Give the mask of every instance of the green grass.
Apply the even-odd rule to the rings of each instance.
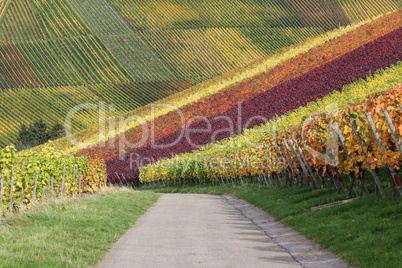
[[[390,197],[392,193],[388,190],[388,200],[382,200],[380,196],[378,203],[374,202],[374,196],[370,195],[349,203],[317,211],[311,211],[311,207],[333,202],[339,200],[347,199],[345,192],[339,195],[335,193],[329,194],[327,189],[312,191],[308,188],[292,187],[286,187],[275,189],[260,189],[256,186],[198,186],[170,187],[154,190],[160,192],[200,193],[217,194],[231,194],[261,208],[279,220],[322,245],[327,249],[335,253],[352,264],[362,267],[400,267],[400,261],[402,257],[402,200],[398,199],[394,204]]]
[[[79,200],[73,200],[59,201],[53,204],[39,206],[36,210],[10,217],[0,224],[0,267],[86,267],[96,264],[103,258],[114,242],[130,228],[134,225],[138,218],[158,199],[159,195],[149,191],[138,192],[126,189],[112,189],[104,193]]]

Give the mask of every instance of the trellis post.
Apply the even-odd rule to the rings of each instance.
[[[5,170],[4,167],[1,171],[0,189],[0,221],[1,223],[2,211],[2,206],[3,196],[4,190],[3,192],[4,182],[4,178]]]
[[[66,169],[66,165],[63,165],[62,183],[61,188],[61,197],[64,198],[65,198],[65,183]]]
[[[9,208],[9,213],[12,214],[13,214],[13,192],[14,176],[14,165],[12,165],[11,170],[11,176],[10,187],[10,191]]]
[[[34,184],[32,196],[32,198],[31,203],[33,207],[36,201],[36,198],[37,184],[38,177],[39,171],[36,171],[35,175]]]
[[[352,129],[357,139],[360,143],[361,149],[369,170],[373,177],[375,182],[375,184],[378,188],[384,200],[386,198],[386,194],[384,190],[377,174],[375,171],[376,170],[371,169],[371,166],[364,151],[364,145],[363,141],[358,132],[357,127],[355,123],[354,119],[350,118],[349,121],[352,127]]]
[[[378,132],[373,121],[370,113],[366,113],[366,117],[369,123],[370,127],[379,146],[381,151],[382,152],[386,151],[385,147],[382,144],[381,137],[380,137]],[[402,187],[401,187],[399,178],[395,170],[387,163],[386,165],[392,176],[393,183],[396,183],[400,194],[402,197]]]

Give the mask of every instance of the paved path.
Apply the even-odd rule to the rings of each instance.
[[[119,240],[98,267],[186,267],[324,267],[345,267],[346,265],[333,254],[320,250],[319,247],[293,231],[278,224],[267,214],[245,202],[229,196],[196,195],[188,194],[164,194],[139,220],[136,225],[123,236]]]

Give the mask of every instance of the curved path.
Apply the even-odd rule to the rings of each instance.
[[[104,267],[214,267],[343,267],[348,266],[335,255],[322,250],[315,244],[288,228],[284,227],[264,212],[241,200],[228,196],[195,195],[191,194],[164,194],[139,220],[134,227],[121,237],[98,267]]]

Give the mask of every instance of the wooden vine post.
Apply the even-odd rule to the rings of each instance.
[[[274,185],[272,177],[270,176],[273,174],[268,172],[267,176],[269,181],[269,184],[273,187],[275,187],[275,185]],[[263,145],[266,150],[266,152],[264,153],[267,158],[267,160],[269,160],[271,164],[272,162],[272,161],[268,154],[268,148],[267,144],[265,144]]]
[[[53,176],[50,177],[51,185],[51,201],[53,202],[55,198],[54,195],[54,180]]]
[[[333,125],[333,128],[335,131],[340,140],[343,147],[348,160],[352,159],[351,158],[349,154],[345,139],[342,133],[339,128],[339,125],[336,121]],[[349,174],[346,175],[349,177],[351,184],[351,186],[349,191],[349,195],[351,198],[351,193],[352,189],[353,189],[357,197],[359,195],[358,191],[355,185],[355,176],[353,176]]]
[[[75,164],[74,163],[73,170],[73,179],[75,182],[74,186],[75,190],[73,196],[74,198],[77,193],[78,189],[77,174],[78,166]]]
[[[48,180],[47,185],[47,202],[49,202],[50,198],[50,180]]]
[[[387,110],[385,109],[382,110],[382,111],[385,117],[387,123],[391,131],[393,137],[399,150],[401,153],[402,155],[402,143],[400,138],[391,119]],[[398,190],[399,190],[401,197],[402,195],[402,188],[400,180],[398,176],[394,176],[394,181]],[[401,106],[401,111],[402,109],[402,104]]]
[[[221,170],[219,166],[220,166],[218,163],[217,168],[218,172],[221,179],[222,186],[223,185],[225,185],[225,183],[223,179]]]
[[[364,151],[364,143],[358,132],[356,124],[354,120],[351,117],[349,121],[352,127],[352,129],[357,139],[360,143],[361,149],[367,165],[369,170],[373,177],[375,182],[375,184],[379,190],[382,197],[384,199],[386,198],[386,194],[384,190],[377,174],[375,171],[376,170],[371,169],[371,166]]]
[[[34,184],[32,196],[31,205],[34,206],[36,201],[36,195],[37,187],[37,183],[39,172],[40,171],[36,171],[35,175]]]
[[[289,142],[292,147],[295,154],[298,159],[302,169],[304,173],[307,178],[310,185],[312,189],[313,190],[314,190],[314,186],[310,175],[309,174],[307,169],[304,164],[302,159],[300,157],[297,152],[294,144],[292,140],[289,139]],[[285,141],[286,143],[286,140]]]
[[[22,179],[22,183],[20,193],[20,199],[19,210],[20,212],[23,211],[23,207],[24,191],[24,183]],[[25,170],[24,164],[23,162],[22,165],[22,169],[23,175]]]
[[[300,179],[300,183],[302,186],[302,178],[299,173],[299,171],[297,165],[289,148],[286,142],[286,140],[283,140],[283,145],[284,143],[287,152],[290,157],[291,160],[295,168],[294,170],[296,173],[296,177],[297,175]],[[296,179],[296,184],[299,183]]]
[[[62,181],[61,190],[61,197],[64,198],[65,198],[66,194],[65,189],[65,183],[66,169],[66,165],[63,165]]]
[[[42,204],[43,203],[45,198],[46,189],[44,185],[42,186],[41,199]]]
[[[10,190],[9,209],[9,213],[12,214],[13,214],[13,192],[14,176],[14,165],[12,165],[11,172]]]
[[[291,184],[292,186],[292,175],[296,172],[294,172],[291,164],[289,158],[288,160],[288,156],[282,152],[282,150],[278,144],[274,145],[278,150],[284,164],[284,172],[287,173],[288,178],[290,186]],[[288,166],[290,168],[291,174],[289,174],[288,170]]]
[[[81,171],[79,171],[79,197],[81,197],[81,186],[82,182],[81,177]]]
[[[305,165],[307,168],[315,185],[319,188],[319,186],[318,181],[317,181],[313,171],[312,171],[311,167],[307,161],[303,152],[296,139],[294,135],[292,135],[292,138],[295,145],[299,152],[301,157],[305,164]]]
[[[1,223],[2,212],[2,208],[3,194],[5,192],[3,192],[5,171],[4,167],[1,171],[0,189],[0,221]]]
[[[369,123],[370,127],[379,146],[382,153],[384,153],[386,150],[382,143],[381,139],[373,121],[370,113],[366,113],[366,117]],[[399,184],[398,190],[400,191],[400,195],[402,196],[402,189],[400,186],[400,181],[398,176],[395,170],[387,163],[387,167],[391,174],[392,175],[393,183]]]
[[[225,162],[221,160],[220,163],[221,166],[224,172],[225,172],[226,167],[226,162]],[[234,183],[232,178],[230,177],[231,183],[234,187]],[[225,176],[227,183],[228,185],[229,183],[227,176]],[[228,173],[228,169],[226,172]],[[224,163],[225,165],[221,164]]]
[[[321,188],[324,188],[326,185],[325,181],[323,176],[321,176],[320,171],[320,170],[314,167],[314,168],[317,172],[317,176],[318,176],[321,182]],[[310,147],[307,144],[305,138],[304,140],[304,135],[302,130],[301,135],[301,137],[304,145],[306,149],[307,148]],[[314,155],[310,153],[310,155],[314,160],[315,158],[315,156]]]
[[[272,180],[276,179],[274,178],[276,177],[277,185],[279,186],[277,187],[282,186],[282,183],[278,175],[278,174],[275,173],[277,172],[272,172],[274,173],[268,174],[268,175],[270,178],[272,174]],[[266,155],[268,158],[273,167],[275,168],[277,167],[271,156],[270,156],[268,152],[268,148],[266,144],[264,144],[265,147],[267,151]]]

